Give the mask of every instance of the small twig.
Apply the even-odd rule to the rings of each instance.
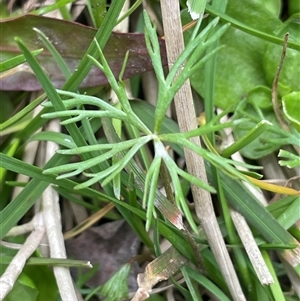
[[[281,127],[287,131],[289,131],[289,127],[287,123],[284,119],[281,111],[278,99],[278,83],[280,74],[284,61],[286,55],[287,45],[289,33],[286,33],[284,37],[284,42],[280,61],[277,70],[273,83],[272,88],[272,102],[275,115]]]
[[[6,236],[16,236],[24,234],[31,232],[34,228],[34,220],[31,220],[31,221],[25,224],[18,226],[13,227],[7,234]]]
[[[21,273],[26,263],[26,261],[33,253],[38,247],[41,241],[45,234],[45,229],[43,221],[43,217],[41,214],[37,214],[33,219],[34,230],[31,233],[27,238],[25,242],[13,259],[0,279],[0,300],[3,300],[7,294],[11,291],[18,277]]]
[[[22,248],[23,244],[12,243],[4,241],[0,241],[0,245],[1,245],[7,248],[12,249],[18,250]]]

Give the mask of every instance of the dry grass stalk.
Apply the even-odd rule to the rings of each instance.
[[[195,204],[196,213],[200,221],[209,243],[234,300],[246,300],[242,290],[226,247],[213,209],[210,193],[198,187],[192,185],[192,192]],[[180,11],[178,1],[170,0],[161,1],[161,7],[165,37],[169,67],[170,69],[184,48],[180,15]],[[189,81],[186,81],[176,95],[174,101],[179,126],[182,132],[185,132],[197,128],[197,122],[194,107],[192,93]],[[203,158],[189,150],[185,149],[185,155],[188,172],[207,183],[206,173]],[[202,146],[199,137],[190,139],[196,144]]]
[[[50,251],[50,256],[53,258],[67,258],[63,235],[62,231],[60,210],[58,201],[59,201],[58,193],[51,187],[48,187],[43,194],[43,213],[46,230],[49,243]],[[56,280],[59,290],[62,301],[79,301],[84,300],[76,292],[69,269],[64,267],[57,267],[59,266],[53,268]],[[45,161],[47,162],[55,153],[58,147],[55,143],[48,141],[47,143]],[[54,120],[49,123],[49,130],[55,132],[60,132],[60,127],[58,120]]]

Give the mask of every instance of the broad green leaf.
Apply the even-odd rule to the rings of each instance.
[[[37,288],[31,278],[24,273],[21,273],[14,285],[14,286],[11,292],[5,297],[3,301],[18,301],[22,300],[23,301],[38,301],[38,296],[39,292]]]
[[[7,3],[1,1],[0,4],[0,20],[4,18],[10,17],[9,16],[8,6]]]
[[[297,0],[289,0],[288,5],[288,11],[290,16],[294,14],[300,13],[300,8],[299,1]]]
[[[278,17],[281,11],[282,1],[280,0],[255,0],[259,5],[263,6],[272,13],[276,16]]]
[[[262,67],[262,57],[266,42],[263,40],[232,27],[220,38],[220,45],[224,46],[216,55],[216,61],[214,101],[216,106],[225,109],[233,105],[235,105],[247,95],[249,91],[258,85],[267,85]],[[227,7],[226,14],[238,21],[257,30],[267,33],[272,34],[274,29],[281,24],[278,18],[277,18],[265,8],[250,0],[245,1],[229,0]],[[191,78],[192,85],[200,95],[204,96],[205,87],[204,86],[204,71],[201,67]],[[265,21],[267,18],[268,22]]]
[[[282,100],[283,112],[286,118],[293,124],[296,129],[300,132],[300,91],[295,91],[283,96]]]
[[[49,267],[45,266],[30,266],[26,265],[24,269],[24,272],[31,278],[39,292],[37,299],[37,301],[45,301],[43,300],[52,301],[56,301],[58,296],[58,290],[55,278],[53,272]]]
[[[271,109],[272,107],[272,92],[271,88],[264,86],[257,86],[250,90],[247,97],[247,101],[255,107],[257,107],[263,109]]]
[[[92,41],[97,31],[92,28],[61,20],[31,15],[26,15],[18,18],[0,21],[0,28],[1,36],[0,47],[1,61],[5,61],[12,58],[21,53],[16,44],[14,38],[17,36],[21,38],[31,51],[45,47],[41,40],[33,28],[36,28],[45,34],[48,39],[63,58],[70,70],[74,73],[81,59],[84,55]],[[124,78],[128,78],[136,74],[153,69],[144,41],[144,35],[140,34],[129,34],[113,33],[110,38],[104,50],[105,55],[116,77],[119,75],[125,54],[128,50],[130,54],[125,71]],[[6,77],[0,79],[1,89],[10,90],[39,90],[41,87],[35,76],[31,71],[20,72],[16,72]],[[45,49],[42,53],[37,56],[38,61],[51,79],[55,87],[62,87],[66,81],[66,79],[54,58],[51,55],[49,51]],[[100,85],[107,84],[107,79],[98,68],[93,67],[88,76],[82,84],[85,88]],[[164,45],[164,41],[160,40],[163,62],[164,66],[166,63],[166,55]]]
[[[255,28],[253,26],[243,23],[243,21],[240,21],[212,7],[211,5],[207,4],[206,6],[206,10],[210,15],[215,17],[219,16],[222,21],[229,23],[234,27],[240,30],[253,36],[255,36],[265,41],[269,41],[270,42],[278,45],[282,45],[283,44],[283,40],[282,38],[278,38],[276,35],[265,32]],[[286,47],[300,51],[300,43],[288,42]]]

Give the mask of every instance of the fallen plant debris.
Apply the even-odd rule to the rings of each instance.
[[[22,54],[22,53],[15,41],[15,37],[20,37],[30,50],[44,49],[36,58],[53,83],[56,88],[62,88],[66,80],[60,66],[46,47],[41,38],[34,29],[41,31],[62,57],[71,72],[75,72],[80,61],[85,54],[95,35],[96,29],[76,23],[47,17],[31,15],[25,15],[17,18],[0,20],[0,30],[1,34],[0,47],[0,64],[4,62]],[[145,44],[144,35],[139,33],[124,33],[112,32],[110,37],[103,51],[114,74],[118,79],[122,67],[126,52],[129,52],[126,68],[123,75],[123,80],[133,76],[153,69],[151,61]],[[1,90],[12,91],[34,91],[42,89],[39,81],[27,64],[23,64],[0,74],[0,82]],[[79,87],[91,87],[108,84],[106,77],[98,68],[93,67]],[[164,40],[160,39],[160,44],[161,54],[163,65],[167,64],[164,44]]]

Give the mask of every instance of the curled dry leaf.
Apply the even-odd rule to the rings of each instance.
[[[81,60],[93,39],[96,33],[96,29],[72,22],[32,15],[26,15],[21,17],[12,19],[8,19],[0,21],[0,30],[1,34],[0,45],[0,63],[21,54],[21,52],[15,41],[16,36],[22,39],[30,51],[46,47],[33,29],[37,28],[45,34],[63,58],[68,66],[71,72],[75,72],[76,68]],[[124,79],[129,78],[134,75],[153,69],[151,61],[147,51],[143,34],[123,33],[112,33],[110,38],[104,49],[104,54],[115,76],[118,77],[121,69],[126,52],[129,51],[129,57],[124,75]],[[33,73],[23,68],[18,67],[8,74],[0,74],[0,90],[21,90],[32,91],[41,89],[41,86]],[[64,84],[66,80],[58,65],[47,49],[44,49],[43,52],[36,57],[56,88],[61,88]],[[97,68],[93,67],[88,75],[82,83],[80,87],[91,87],[106,84],[107,80],[103,73]],[[162,64],[166,66],[166,53],[163,40],[160,40]]]
[[[147,299],[154,285],[164,280],[166,280],[172,276],[186,263],[187,259],[178,252],[174,247],[170,247],[169,249],[157,258],[148,264],[145,269],[145,272],[139,274],[137,279],[139,287],[135,295],[131,301],[142,301]]]

